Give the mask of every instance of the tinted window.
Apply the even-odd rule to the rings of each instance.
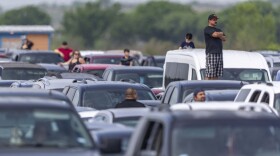
[[[227,155],[238,156],[273,156],[280,155],[280,149],[279,151],[280,143],[280,129],[279,125],[263,124],[265,123],[252,125],[248,124],[232,125],[231,126],[229,121],[227,126],[226,124],[220,125],[214,124],[210,125],[206,123],[202,125],[197,126],[188,124],[184,126],[181,124],[177,126],[174,130],[172,134],[172,140],[171,144],[172,150],[172,155],[180,156],[184,155],[207,156],[223,156]]]
[[[188,64],[180,63],[167,62],[166,64],[165,79],[165,87],[171,82],[175,81],[186,80],[188,79],[189,66]]]
[[[97,69],[93,70],[85,70],[82,72],[94,75],[100,77],[102,77],[103,73],[105,69]]]
[[[261,102],[263,102],[269,104],[269,93],[265,92],[262,97]]]
[[[261,91],[257,90],[256,92],[255,90],[251,97],[249,101],[250,102],[257,102],[261,93]]]
[[[64,62],[61,57],[57,54],[53,53],[54,54],[48,54],[42,53],[44,54],[25,54],[21,56],[19,60],[20,62],[37,63],[45,63],[56,64],[60,62]]]
[[[278,111],[280,111],[280,94],[275,94],[274,105],[273,107]]]
[[[197,80],[197,75],[195,69],[192,69],[192,80]]]
[[[122,102],[124,99],[124,94],[126,89],[125,88],[123,89],[110,89],[90,90],[86,90],[82,96],[82,106],[91,107],[100,110],[105,109],[114,108],[116,104]],[[155,98],[152,92],[147,90],[137,90],[138,100],[155,100]]]
[[[251,90],[249,89],[241,89],[239,94],[237,96],[235,101],[238,102],[244,102],[246,99]]]
[[[76,148],[74,147],[83,148],[88,148],[93,146],[90,140],[90,136],[86,132],[86,130],[77,116],[70,112],[60,110],[52,109],[34,109],[30,107],[28,108],[1,108],[0,111],[0,148],[15,147],[19,146],[21,148],[47,148],[45,149],[54,148]]]
[[[256,82],[260,81],[265,82],[269,81],[268,74],[266,70],[254,69],[234,69],[224,68],[223,73],[223,77],[219,78],[223,80],[238,80],[252,82]],[[205,69],[202,69],[201,71],[202,79],[206,79],[204,77]]]
[[[46,70],[42,69],[38,69],[24,68],[11,68],[7,69],[7,68],[2,71],[2,75],[1,76],[2,80],[34,80],[44,77],[46,74],[47,73]]]

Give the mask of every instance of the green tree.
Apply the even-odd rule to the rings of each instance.
[[[18,9],[11,10],[6,12],[0,16],[0,24],[5,25],[49,25],[51,22],[49,15],[44,12],[40,10],[36,7],[32,6],[28,6],[26,7],[25,7]]]
[[[265,49],[271,44],[276,42],[276,20],[272,12],[273,9],[270,3],[264,2],[246,2],[237,5],[224,11],[221,14],[221,19],[219,22],[223,23],[222,27],[223,27],[225,34],[226,32],[227,38],[226,47],[230,49],[254,50],[257,49]]]
[[[112,23],[114,23],[118,18],[120,14],[120,5],[114,5],[107,8],[102,7],[99,3],[86,3],[85,5],[77,7],[76,9],[66,12],[63,19],[64,34],[68,34],[74,37],[76,36],[80,36],[84,41],[84,45],[87,48],[92,48],[98,40],[103,39],[108,39],[109,35],[107,32]]]

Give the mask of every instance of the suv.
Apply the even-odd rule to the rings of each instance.
[[[249,102],[262,103],[266,103],[270,106],[274,108],[278,111],[280,111],[280,82],[273,82],[269,83],[255,84],[246,85],[241,88],[234,101],[239,102]]]
[[[279,117],[273,114],[265,112],[258,112],[235,110],[199,110],[189,111],[183,110],[163,111],[165,110],[158,112],[151,112],[142,117],[136,127],[129,144],[126,156],[169,156],[173,155],[180,156],[219,156],[232,155],[236,156],[263,155],[261,156],[268,155],[273,156],[280,155],[278,148],[280,145],[280,130]]]

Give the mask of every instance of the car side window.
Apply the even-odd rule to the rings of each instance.
[[[241,89],[240,93],[238,94],[235,100],[237,102],[244,102],[249,94],[251,90],[252,89]]]
[[[67,95],[69,88],[70,87],[65,87],[62,92],[63,93],[66,95]]]
[[[114,72],[110,71],[109,70],[108,77],[106,80],[111,81],[113,81],[113,73]]]
[[[256,92],[255,90],[251,97],[249,101],[250,102],[257,102],[261,93],[261,91],[260,90],[256,90]]]
[[[162,154],[159,152],[161,152],[163,139],[163,126],[161,123],[157,122],[150,121],[142,143],[141,144],[140,155],[142,156],[147,155],[151,156],[154,155],[154,156]]]
[[[75,88],[70,88],[67,94],[65,95],[72,101],[73,98],[75,94],[76,90]]]
[[[169,102],[170,96],[172,92],[174,89],[174,87],[168,87],[165,93],[164,92],[164,97],[163,102],[164,104],[168,104]]]
[[[106,80],[108,76],[109,71],[107,70],[105,70],[102,76],[104,80]]]
[[[178,88],[174,88],[174,89],[171,96],[170,95],[170,99],[169,103],[170,105],[178,103]]]
[[[269,104],[269,93],[267,92],[265,92],[262,97],[261,102],[263,102]]]
[[[76,91],[72,101],[73,105],[76,106],[78,105],[80,97],[79,95],[79,91]]]
[[[197,80],[197,75],[195,69],[192,69],[192,76],[191,80]]]

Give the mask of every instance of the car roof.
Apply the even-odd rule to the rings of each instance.
[[[151,89],[147,86],[143,84],[137,83],[122,82],[118,81],[95,81],[89,84],[83,84],[79,83],[68,85],[69,86],[74,86],[80,88],[87,89],[94,88],[92,89],[97,88],[111,88],[115,87],[120,88],[128,88],[130,87],[136,89],[144,89],[149,90]]]
[[[63,67],[59,65],[46,63],[38,63],[38,65],[42,66],[44,68],[49,71],[50,70],[52,70],[63,71],[61,72],[66,71],[64,72],[68,71]]]
[[[15,109],[17,108],[15,107],[24,107],[39,108],[43,107],[59,109],[59,108],[63,109],[74,110],[69,104],[64,101],[55,100],[47,99],[49,100],[44,99],[29,97],[25,97],[23,101],[22,97],[1,97],[0,100],[0,107],[11,107]]]
[[[43,54],[53,54],[58,55],[58,53],[56,53],[53,51],[39,50],[19,50],[21,51],[17,51],[13,53],[20,54],[32,54],[36,55]]]
[[[235,50],[223,50],[224,69],[225,68],[243,68],[262,69],[267,68],[267,65],[264,57],[260,54],[255,52],[251,52]],[[181,56],[179,55],[185,56],[189,56],[198,60],[199,65],[201,68],[205,68],[206,62],[205,63],[206,59],[205,49],[183,49],[179,50],[172,50],[167,52],[167,56],[170,55],[176,55],[176,57]],[[233,59],[238,60],[237,64],[236,61],[232,61]],[[166,62],[170,62],[166,58]],[[250,61],[250,60],[254,60],[255,61]]]
[[[274,93],[280,93],[280,82],[278,81],[275,81],[268,83],[252,84],[246,85],[241,88],[244,89],[258,89],[262,90],[264,88],[271,88]]]
[[[98,57],[96,58],[100,57],[105,58],[110,57],[114,57],[119,58],[125,56],[122,54],[116,54],[102,53],[104,54],[100,53],[93,53],[95,54],[89,54],[84,56],[87,57]]]
[[[243,81],[227,80],[217,80],[213,81],[205,80],[184,80],[182,81],[175,81],[170,83],[169,85],[182,86],[201,86],[201,88],[208,86],[227,86],[225,85],[232,86],[240,86],[240,87],[246,84],[250,84],[247,82]]]
[[[42,69],[46,70],[46,69],[39,65],[35,64],[20,62],[1,62],[0,65],[0,67],[7,68],[29,68],[38,69]]]
[[[163,69],[159,67],[145,66],[111,66],[109,67],[105,70],[110,69],[122,71],[137,71],[135,70],[140,71],[163,71]]]

